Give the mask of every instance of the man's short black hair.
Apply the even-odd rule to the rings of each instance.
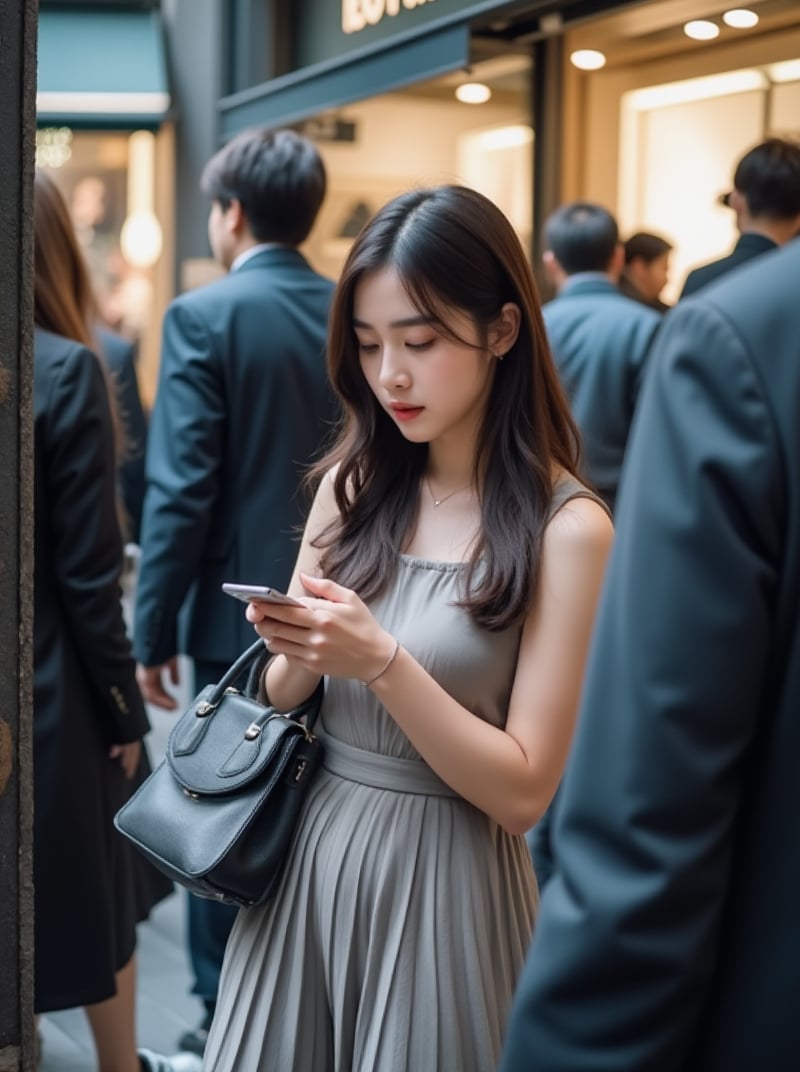
[[[617,223],[612,215],[603,207],[589,202],[574,202],[558,208],[546,221],[544,230],[547,249],[553,253],[566,275],[589,271],[603,272],[608,269],[619,240]]]
[[[312,142],[293,130],[247,130],[235,137],[210,159],[203,172],[200,185],[204,193],[227,209],[233,199],[240,201],[253,237],[262,242],[277,242],[295,246],[303,242],[311,230],[326,192],[326,173],[320,154]]]
[[[628,266],[634,259],[641,259],[648,265],[671,251],[673,247],[671,243],[659,235],[646,232],[637,232],[629,237],[624,244],[625,262]]]
[[[752,149],[739,161],[734,176],[734,187],[744,196],[751,216],[775,219],[790,219],[800,214],[800,145],[780,138],[769,138]]]

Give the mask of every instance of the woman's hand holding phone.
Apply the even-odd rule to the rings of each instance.
[[[394,638],[381,628],[363,601],[351,590],[334,582],[301,573],[299,578],[310,595],[299,600],[255,586],[224,586],[226,592],[248,600],[246,615],[273,654],[285,656],[289,666],[299,668],[316,677],[324,675],[370,680],[386,662],[394,649]],[[269,694],[272,699],[272,679],[284,677],[277,666],[270,673]]]
[[[300,579],[311,598],[303,598],[304,610],[260,604],[256,613],[264,614],[256,628],[264,638],[271,651],[285,655],[288,660],[315,674],[370,681],[394,651],[395,639],[381,628],[369,609],[355,592],[335,582],[301,573]],[[248,620],[254,620],[252,607],[248,609]]]

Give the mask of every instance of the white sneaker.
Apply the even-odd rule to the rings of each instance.
[[[202,1058],[194,1054],[184,1052],[168,1057],[158,1054],[146,1049],[139,1049],[138,1054],[142,1068],[142,1072],[202,1072]]]

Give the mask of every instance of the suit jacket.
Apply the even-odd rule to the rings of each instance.
[[[688,297],[725,274],[741,266],[753,258],[778,248],[777,244],[771,239],[763,235],[755,233],[746,233],[741,235],[733,250],[729,255],[691,271],[687,277],[680,298]]]
[[[298,250],[274,247],[262,250],[228,276],[176,298],[165,315],[159,385],[151,419],[146,462],[147,482],[142,531],[142,552],[136,603],[134,645],[137,657],[144,665],[159,665],[181,650],[202,661],[231,662],[252,640],[252,627],[245,621],[242,604],[221,592],[222,582],[264,583],[283,590],[290,580],[308,501],[300,486],[306,467],[330,432],[336,410],[325,370],[324,349],[327,315],[333,284],[313,271]]]
[[[34,634],[33,638],[34,840],[36,929],[36,1009],[42,1011],[103,1000],[114,994],[114,974],[131,953],[122,943],[133,940],[133,922],[113,898],[119,887],[112,876],[134,876],[133,854],[117,842],[111,819],[136,786],[108,756],[110,744],[137,741],[149,730],[146,713],[135,679],[135,668],[123,619],[119,581],[123,553],[116,513],[114,442],[105,380],[96,356],[80,344],[38,329],[34,333]]]
[[[138,387],[135,361],[136,343],[102,327],[95,330],[100,355],[104,360],[115,396],[124,438],[122,455],[117,467],[117,482],[127,524],[126,539],[139,544],[145,487],[145,453],[147,433],[147,424]]]
[[[623,297],[610,279],[595,273],[571,277],[556,299],[544,305],[543,315],[553,354],[582,436],[584,449],[584,476],[613,508],[630,426],[648,351],[662,317],[644,305]]]
[[[800,808],[800,433],[800,240],[669,313],[653,353],[622,482],[614,546],[593,642],[578,729],[555,821],[556,872],[545,890],[535,937],[510,1020],[502,1072],[545,1069],[549,1072],[788,1072],[797,1068],[800,1034],[797,1000],[800,957],[800,843],[795,832]]]

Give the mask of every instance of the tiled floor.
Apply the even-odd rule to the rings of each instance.
[[[196,1026],[202,1017],[203,1007],[189,992],[191,981],[184,937],[186,893],[181,889],[155,908],[150,920],[139,927],[137,956],[138,966],[138,1001],[137,1016],[139,1045],[161,1053],[176,1053],[178,1037],[188,1028]],[[40,1022],[43,1045],[38,1072],[96,1072],[97,1067],[90,1033],[83,1010],[69,1010],[43,1016]],[[149,713],[153,730],[146,741],[154,764],[161,758],[175,716],[152,708]],[[181,690],[181,705],[188,703],[186,684]],[[181,665],[183,681],[187,680],[188,666]]]
[[[140,926],[138,948],[138,1043],[155,1051],[170,1054],[176,1052],[177,1037],[188,1028],[196,1026],[202,1015],[202,1005],[189,994],[190,979],[183,936],[184,894],[174,895],[157,907],[149,921]],[[43,1042],[42,1056],[37,1072],[95,1072],[96,1066],[91,1036],[82,1010],[69,1010],[43,1016],[40,1023]]]

